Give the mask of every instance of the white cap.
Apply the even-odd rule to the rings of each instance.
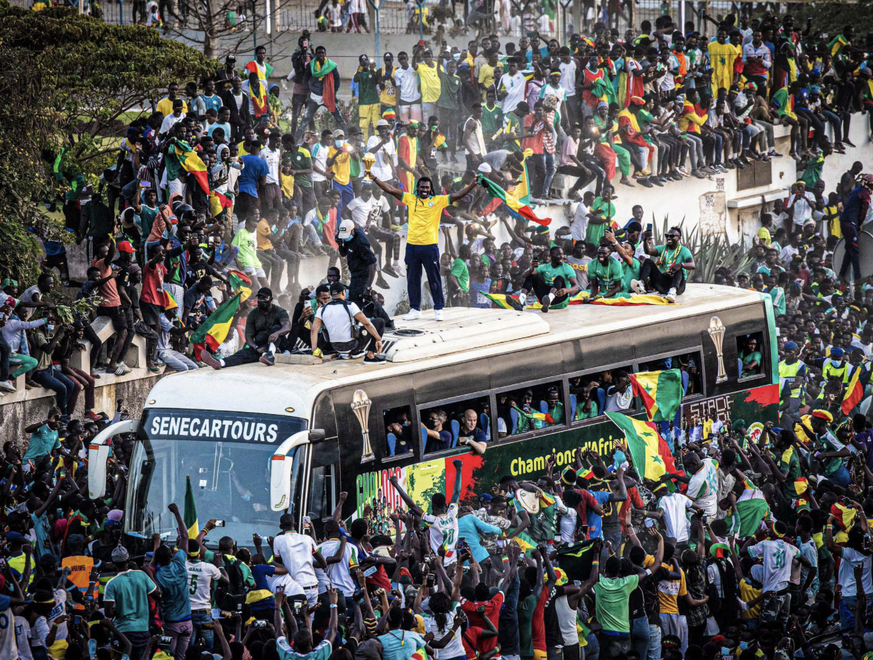
[[[487,174],[492,172],[492,167],[487,163],[483,162],[477,167],[478,171],[484,174]]]
[[[355,227],[355,223],[350,219],[344,219],[340,224],[337,233],[337,238],[343,240],[350,238],[354,232]]]

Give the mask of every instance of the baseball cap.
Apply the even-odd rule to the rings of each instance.
[[[338,295],[346,290],[346,286],[341,282],[337,281],[330,284],[329,291],[332,296]]]
[[[345,131],[341,129],[334,130],[333,137],[336,139],[345,137]]]
[[[272,290],[267,287],[262,287],[257,291],[256,297],[267,297],[272,298]]]
[[[120,241],[117,246],[118,251],[130,254],[136,253],[134,248],[129,241]]]
[[[355,226],[354,222],[349,219],[344,219],[340,224],[339,228],[337,232],[337,238],[343,240],[350,238],[354,232]]]

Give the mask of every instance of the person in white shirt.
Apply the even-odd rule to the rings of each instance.
[[[752,559],[763,558],[763,575],[762,590],[765,595],[762,611],[762,621],[765,614],[768,621],[786,625],[789,616],[790,598],[788,587],[792,569],[792,561],[797,560],[800,564],[809,568],[810,564],[809,560],[803,556],[797,547],[787,542],[782,537],[788,532],[784,522],[778,521],[774,524],[771,539],[752,544],[755,538],[750,539],[745,548]],[[868,567],[867,575],[869,579],[870,572]]]
[[[369,137],[366,147],[368,153],[375,155],[375,161],[370,170],[373,176],[381,180],[391,182],[396,178],[394,169],[396,158],[396,147],[391,135],[389,122],[381,118],[376,124],[376,134]]]
[[[687,496],[695,502],[696,506],[704,510],[704,521],[710,522],[716,519],[718,508],[717,500],[718,488],[717,468],[713,460],[709,458],[701,460],[696,453],[690,452],[685,459],[685,466],[686,474],[692,475],[688,483]]]
[[[211,598],[213,582],[228,584],[229,579],[224,568],[219,568],[212,564],[201,560],[198,552],[189,554],[186,564],[190,587],[189,592],[192,620],[194,631],[191,640],[192,645],[198,638],[202,637],[206,644],[206,648],[212,648],[214,641],[213,629],[204,624],[212,624],[211,607]]]
[[[693,501],[683,494],[676,492],[661,498],[657,504],[657,508],[664,513],[663,518],[667,537],[673,540],[676,544],[689,541],[690,535],[690,521],[686,511],[694,507]]]
[[[281,150],[280,146],[281,136],[277,130],[269,134],[267,146],[263,147],[258,155],[267,164],[266,184],[261,192],[260,202],[261,206],[261,212],[269,208],[278,209],[282,207],[282,197],[279,172],[281,157]]]
[[[348,537],[342,534],[339,525],[333,518],[324,522],[324,535],[328,539],[319,545],[318,549],[327,562],[327,568],[323,570],[328,580],[328,585],[322,584],[319,588],[320,593],[326,593],[331,583],[345,599],[350,599],[354,596],[357,586],[353,573],[359,564],[358,549],[354,544],[348,541]],[[351,602],[345,605],[350,606]]]
[[[418,75],[409,63],[409,58],[407,52],[401,51],[398,55],[398,61],[400,65],[396,70],[394,76],[399,90],[398,109],[399,107],[398,120],[405,124],[411,121],[422,122],[421,97]]]
[[[524,101],[526,88],[526,79],[525,74],[519,71],[519,60],[515,57],[508,58],[508,71],[501,76],[497,86],[497,95],[500,102],[499,104],[505,114],[514,110],[520,101]]]
[[[295,531],[294,515],[286,513],[281,516],[279,525],[282,533],[275,537],[273,544],[274,561],[281,563],[297,583],[302,587],[308,603],[312,607],[316,606],[318,595],[318,583],[315,571],[315,564],[323,569],[327,567],[327,563],[319,551],[313,538],[304,534],[300,534]],[[281,583],[281,579],[276,581],[277,585]]]
[[[802,181],[797,181],[792,188],[791,193],[786,204],[786,208],[795,225],[802,225],[813,218],[813,211],[816,207],[816,201],[814,195],[806,190],[806,184]]]
[[[173,126],[184,118],[183,109],[184,101],[181,99],[177,99],[173,101],[173,112],[165,117],[163,119],[159,133],[162,137],[168,135]]]

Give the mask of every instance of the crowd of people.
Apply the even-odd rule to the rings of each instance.
[[[2,279],[0,301],[0,396],[14,390],[17,377],[55,391],[55,407],[26,427],[27,442],[5,438],[0,483],[0,659],[425,660],[723,659],[864,658],[873,648],[873,424],[870,413],[873,294],[861,272],[858,233],[868,217],[873,178],[858,161],[835,182],[821,179],[824,159],[847,146],[850,117],[871,101],[870,69],[850,27],[832,36],[767,15],[716,22],[713,40],[664,18],[624,37],[601,27],[565,46],[533,36],[504,46],[493,35],[435,55],[424,43],[377,64],[364,57],[349,76],[304,34],[295,55],[290,130],[280,129],[282,110],[263,47],[241,70],[233,57],[201,86],[171,84],[151,115],[131,123],[114,167],[92,188],[68,152],[43,154],[58,184],[67,226],[90,257],[86,281],[73,282],[64,244],[46,240],[42,274],[34,284]],[[406,275],[411,322],[421,317],[421,271],[426,272],[437,321],[445,305],[488,307],[499,304],[559,311],[585,291],[589,299],[654,292],[677,302],[697,264],[678,226],[668,230],[659,246],[640,203],[629,218],[616,218],[612,181],[646,188],[775,157],[774,124],[790,125],[799,175],[784,198],[765,208],[749,255],[738,271],[718,269],[714,282],[769,294],[776,314],[780,401],[775,419],[701,419],[668,435],[677,469],[652,482],[621,440],[605,454],[578,451],[563,470],[550,458],[542,474],[500,478],[497,488],[459,499],[466,485],[456,464],[452,489],[416,503],[398,480],[391,484],[406,506],[391,513],[390,537],[363,517],[343,517],[344,493],[332,518],[303,524],[287,513],[261,538],[223,537],[215,520],[192,532],[175,504],[178,538],[153,538],[148,553],[122,534],[132,435],[113,438],[109,495],[96,501],[87,498],[88,442],[123,411],[95,411],[94,387],[108,373],[124,376],[131,342],[143,337],[148,368],[154,372],[275,362],[275,354],[301,352],[381,364],[382,335],[394,325],[378,289]],[[569,225],[555,230],[494,209],[484,179],[509,187],[527,184],[533,199],[557,196],[556,172],[579,201]],[[246,293],[220,346],[194,346],[189,338]],[[304,288],[299,276],[302,259],[326,255],[330,264],[323,282]],[[344,84],[354,84],[360,124],[350,127],[336,96]],[[759,373],[764,359],[754,334],[740,353],[744,373]],[[327,111],[336,128],[314,132],[315,115]],[[94,318],[109,319],[113,337],[101,341]],[[84,304],[62,314],[64,288]],[[467,169],[456,177],[452,156],[463,148]],[[484,442],[474,436],[468,447],[487,461]],[[834,248],[842,237],[847,257],[834,264]]]

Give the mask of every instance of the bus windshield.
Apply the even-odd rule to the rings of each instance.
[[[183,512],[186,493],[186,477],[190,478],[198,520],[201,527],[211,518],[224,521],[224,528],[215,535],[230,535],[242,544],[251,543],[252,533],[258,533],[264,536],[274,532],[278,523],[278,515],[270,511],[270,459],[286,434],[305,429],[305,420],[284,418],[282,426],[282,437],[271,443],[205,440],[188,437],[147,437],[136,443],[131,462],[127,509],[128,513],[127,534],[149,538],[155,533],[175,538],[176,528],[174,517],[167,509],[168,504],[176,503]]]

